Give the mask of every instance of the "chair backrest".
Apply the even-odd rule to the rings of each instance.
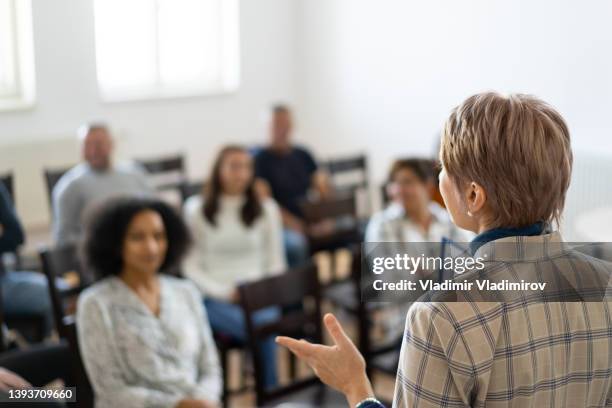
[[[329,160],[322,165],[328,172],[335,191],[348,191],[354,193],[358,206],[358,210],[361,216],[369,217],[372,209],[372,202],[369,189],[370,185],[368,163],[366,155],[363,154],[355,156],[333,159]]]
[[[185,169],[184,163],[184,159],[183,155],[173,155],[169,156],[151,159],[145,159],[137,160],[137,163],[144,167],[149,174],[153,174],[166,173],[175,171],[179,172],[184,173]]]
[[[0,175],[0,181],[5,187],[13,204],[15,203],[14,188],[13,174],[11,172]]]
[[[47,279],[57,331],[61,337],[67,337],[66,326],[72,320],[71,309],[74,310],[75,303],[79,293],[93,282],[93,277],[85,273],[81,265],[77,253],[77,249],[73,244],[56,248],[44,248],[39,251],[43,271]],[[64,288],[57,287],[57,278],[65,278],[68,287]]]
[[[53,191],[57,183],[61,178],[71,167],[66,168],[44,169],[43,171],[46,187],[49,205],[52,210],[53,204]]]
[[[5,322],[3,306],[4,305],[2,297],[1,289],[0,292],[0,353],[6,350],[8,343],[6,336],[6,332],[8,329],[6,326]]]
[[[39,250],[39,254],[47,281],[51,299],[56,328],[60,337],[66,339],[69,345],[71,354],[71,371],[73,384],[66,384],[77,388],[77,403],[68,405],[83,408],[90,408],[94,406],[94,396],[92,387],[87,377],[79,350],[74,310],[79,293],[93,282],[93,278],[84,273],[74,244],[62,247],[54,248],[43,248]],[[68,284],[69,288],[59,288],[56,281],[59,277],[64,277]],[[72,305],[73,311],[69,310]]]
[[[318,343],[322,342],[321,311],[321,293],[317,268],[312,264],[290,270],[282,275],[266,278],[255,282],[239,285],[240,300],[245,316],[249,349],[253,356],[255,371],[257,406],[261,406],[275,399],[281,398],[315,384],[320,384],[319,380],[313,375],[296,381],[290,384],[277,387],[271,390],[264,387],[263,365],[267,363],[263,358],[260,346],[262,340],[276,335],[301,336]],[[281,308],[288,305],[287,311],[277,320],[267,324],[258,325],[253,320],[254,314],[258,311],[272,307]],[[299,303],[303,306],[295,308]]]
[[[301,203],[301,207],[306,223],[315,223],[327,219],[332,218],[334,219],[348,216],[357,218],[357,211],[354,193],[343,193],[341,194],[336,194],[328,199],[313,201],[308,200]]]
[[[71,378],[72,384],[66,384],[66,386],[71,386],[76,387],[76,403],[68,405],[80,408],[94,408],[94,393],[93,388],[88,378],[83,362],[78,344],[78,335],[75,321],[71,319],[64,322],[64,330],[70,351],[71,359]]]
[[[342,176],[346,177],[345,185],[349,188],[354,188],[367,187],[368,183],[368,170],[367,159],[365,155],[359,155],[355,156],[328,160],[324,165],[327,170],[334,181],[339,184],[337,187],[342,187]],[[350,173],[356,174],[349,180],[348,178]]]
[[[335,223],[334,231],[329,234],[323,235],[308,235],[309,247],[312,254],[319,251],[333,250],[344,247],[352,243],[361,241],[361,235],[359,229],[359,221],[355,196],[353,192],[346,192],[342,194],[337,194],[328,199],[316,201],[306,201],[302,203],[301,207],[306,224],[310,226],[326,219],[333,219]]]

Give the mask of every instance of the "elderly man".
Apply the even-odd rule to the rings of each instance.
[[[146,195],[153,194],[153,190],[148,184],[145,176],[145,172],[134,164],[116,164],[112,163],[113,141],[107,127],[102,124],[89,124],[80,128],[78,133],[81,140],[83,162],[70,170],[59,180],[53,191],[54,227],[54,237],[57,244],[62,245],[78,240],[81,232],[81,220],[84,210],[92,203],[112,197],[122,195]]]

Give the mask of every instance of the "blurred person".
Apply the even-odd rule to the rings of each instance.
[[[292,145],[291,135],[293,127],[292,113],[286,105],[277,105],[272,108],[272,116],[270,124],[270,144],[255,154],[255,168],[256,176],[266,181],[274,198],[280,206],[283,224],[285,228],[283,235],[287,259],[290,266],[297,266],[307,261],[309,254],[306,236],[307,232],[300,206],[301,202],[306,199],[309,191],[322,198],[329,196],[331,189],[329,180],[323,172],[319,170],[316,162],[311,153],[303,147]],[[315,227],[315,231],[326,228]]]
[[[208,408],[218,406],[222,386],[221,373],[215,345],[198,289],[189,281],[165,274],[180,263],[190,243],[189,231],[179,216],[164,202],[142,198],[119,198],[109,200],[93,210],[87,218],[86,233],[83,250],[85,265],[103,279],[85,290],[79,297],[77,308],[77,326],[80,351],[88,377],[93,387],[96,407],[104,408],[156,406],[186,408]]]
[[[411,251],[432,250],[437,247],[425,243],[441,243],[445,238],[460,243],[467,243],[474,235],[457,227],[452,223],[448,214],[439,204],[432,200],[432,195],[435,190],[435,173],[434,164],[429,160],[416,158],[397,159],[391,166],[386,186],[387,193],[391,200],[390,204],[383,210],[372,215],[366,229],[365,242],[380,242],[413,243],[414,245],[408,247]],[[399,299],[380,311],[380,316],[376,320],[383,330],[385,338],[390,341],[401,339],[406,313],[412,302],[404,302]],[[439,252],[427,255],[438,256]]]
[[[365,241],[370,242],[441,242],[445,238],[460,242],[468,242],[471,236],[468,232],[460,229],[453,224],[445,209],[432,200],[432,195],[435,190],[435,184],[433,164],[429,160],[414,158],[395,160],[390,170],[386,186],[387,192],[392,201],[385,209],[373,215],[367,227]]]
[[[507,302],[415,302],[407,314],[393,401],[395,407],[485,406],[506,407],[528,406],[583,407],[608,406],[612,400],[612,331],[612,302],[609,297],[583,301],[546,301],[541,297],[519,296]],[[568,127],[560,114],[549,105],[535,97],[518,94],[504,96],[493,92],[473,95],[452,111],[444,130],[440,154],[442,165],[439,186],[454,224],[478,234],[471,242],[472,256],[486,259],[485,268],[460,275],[457,279],[473,281],[477,276],[515,281],[516,277],[532,277],[547,270],[554,272],[552,280],[571,276],[577,290],[580,280],[591,272],[607,284],[612,272],[609,264],[576,251],[563,244],[560,234],[552,229],[561,216],[570,179],[573,160]],[[366,374],[364,359],[333,316],[329,313],[323,320],[334,341],[334,346],[316,345],[280,336],[277,341],[288,348],[312,367],[323,382],[344,393],[351,407],[364,408],[380,407]]]
[[[20,245],[24,243],[25,237],[23,229],[4,185],[0,181],[0,286],[2,303],[0,305],[6,318],[37,317],[44,323],[43,332],[44,337],[49,336],[53,327],[53,316],[46,278],[42,273],[23,271],[6,271],[2,259],[2,254],[9,252],[15,252]]]
[[[272,198],[262,198],[256,193],[252,158],[245,148],[231,145],[222,149],[215,160],[210,178],[202,195],[189,198],[184,206],[184,217],[191,231],[195,244],[183,265],[183,273],[196,284],[204,296],[207,313],[214,332],[218,332],[242,342],[247,340],[245,319],[239,301],[237,284],[253,281],[282,272],[286,269],[282,238],[282,223],[279,208]],[[272,337],[261,345],[265,363],[265,384],[270,387],[276,384],[276,346]],[[257,323],[269,322],[278,318],[279,312],[275,309],[265,309],[254,316]]]
[[[87,124],[78,129],[78,136],[81,142],[81,153],[84,162],[76,166],[64,174],[53,189],[53,200],[54,222],[53,234],[56,244],[60,246],[78,241],[82,231],[82,217],[86,208],[93,203],[110,197],[128,195],[133,196],[154,194],[153,190],[147,181],[145,171],[134,163],[113,163],[112,157],[114,145],[110,132],[105,124]]]

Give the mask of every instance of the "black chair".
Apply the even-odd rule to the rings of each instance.
[[[53,191],[57,183],[65,173],[69,171],[71,167],[66,168],[44,169],[43,172],[46,186],[48,201],[53,214]]]
[[[261,353],[260,342],[274,335],[298,336],[318,343],[322,343],[321,300],[320,286],[316,267],[311,264],[287,272],[281,275],[267,278],[239,286],[240,301],[244,312],[247,330],[249,349],[253,357],[255,372],[256,406],[275,406],[282,402],[310,401],[315,406],[327,406],[324,402],[327,398],[338,398],[337,394],[326,389],[316,376],[311,375],[271,389],[265,389],[263,371],[265,362]],[[292,308],[291,312],[283,315],[275,322],[259,325],[254,323],[253,316],[257,311],[270,307],[286,307],[302,303],[302,308]],[[339,402],[344,399],[340,395]]]
[[[14,188],[14,183],[13,174],[11,172],[0,175],[0,181],[5,187],[8,193],[12,203],[14,205],[15,201]]]
[[[367,158],[365,155],[358,155],[358,156],[334,159],[329,160],[322,165],[326,168],[335,184],[337,188],[346,188],[350,189],[367,188],[369,183],[368,167]],[[348,173],[357,173],[349,181],[348,179]],[[347,179],[344,183],[340,179],[345,175]]]
[[[71,371],[75,383],[66,385],[77,387],[77,401],[73,406],[85,408],[93,407],[94,397],[93,390],[86,374],[79,351],[75,316],[76,300],[81,291],[94,282],[93,278],[84,272],[79,261],[76,248],[70,245],[61,248],[41,249],[39,253],[47,280],[52,303],[56,327],[59,335],[68,342],[71,352]],[[69,289],[59,289],[56,284],[56,278],[65,277],[68,273],[76,277],[74,284]]]
[[[184,159],[184,155],[174,155],[150,159],[140,159],[135,161],[145,169],[157,190],[160,191],[174,190],[181,191],[181,185],[185,182],[186,178]]]
[[[328,251],[332,253],[332,282],[337,279],[334,251],[343,248],[347,248],[351,245],[362,241],[362,235],[359,222],[354,194],[350,192],[336,194],[328,199],[316,201],[305,201],[301,203],[301,207],[307,229],[325,220],[333,220],[335,225],[333,231],[328,234],[322,235],[307,234],[310,252],[314,254],[321,251]]]
[[[67,338],[69,334],[64,332],[66,324],[72,323],[77,298],[81,291],[95,281],[91,275],[84,273],[78,257],[77,250],[74,245],[66,245],[66,246],[54,248],[43,248],[39,250],[39,255],[41,260],[43,271],[47,279],[53,310],[56,328],[61,338]],[[69,283],[69,288],[57,288],[57,278],[65,278]]]
[[[205,185],[205,181],[185,181],[181,184],[180,189],[183,204],[189,197],[200,194],[203,190]]]
[[[230,396],[242,393],[249,390],[251,388],[246,384],[247,370],[243,365],[240,377],[240,386],[236,389],[230,389],[229,384],[229,356],[232,351],[243,353],[242,359],[243,363],[247,361],[246,354],[247,353],[246,344],[221,333],[217,333],[213,331],[213,335],[219,355],[219,359],[221,364],[223,380],[222,397],[222,407],[229,407],[229,400]]]
[[[384,342],[375,342],[372,336],[373,321],[372,314],[394,304],[391,302],[367,302],[362,299],[362,272],[363,262],[361,245],[353,245],[351,249],[351,268],[350,281],[342,284],[326,288],[324,295],[333,305],[340,308],[355,317],[358,327],[358,348],[364,357],[369,376],[375,370],[394,376],[396,375],[399,358],[399,353],[402,337]]]
[[[370,182],[369,176],[368,161],[366,155],[362,154],[357,156],[331,159],[321,165],[329,174],[335,190],[338,191],[347,191],[351,192],[357,197],[365,197],[364,203],[365,207],[365,211],[368,215],[372,208],[369,186]]]

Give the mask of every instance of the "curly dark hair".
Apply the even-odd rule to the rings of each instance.
[[[167,204],[159,200],[150,198],[123,197],[108,200],[87,212],[85,223],[85,237],[81,249],[81,254],[84,265],[100,278],[119,274],[123,267],[122,251],[125,237],[128,227],[133,218],[142,211],[149,210],[157,212],[163,220],[168,242],[168,249],[164,260],[160,268],[160,272],[175,274],[179,264],[191,244],[191,237],[188,229],[180,216]]]

